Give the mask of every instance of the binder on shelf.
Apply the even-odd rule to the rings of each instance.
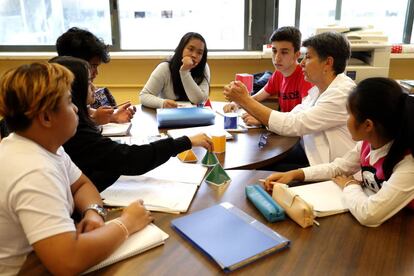
[[[289,246],[290,241],[242,211],[228,202],[225,202],[176,219],[171,222],[172,227],[204,253],[216,262],[225,271],[232,271],[250,263],[260,258]]]

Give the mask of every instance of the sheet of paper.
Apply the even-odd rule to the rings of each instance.
[[[145,176],[151,177],[159,179],[168,180],[178,182],[200,185],[206,174],[208,168],[199,164],[195,164],[185,163],[181,162],[178,158],[170,158],[170,160],[158,167],[146,173]]]
[[[144,201],[144,205],[150,210],[173,212],[186,212],[197,189],[197,185],[190,185],[186,183],[165,180],[144,176],[121,176],[116,182],[101,193],[101,195],[106,205],[115,206],[126,206],[136,200],[141,199]]]
[[[177,138],[185,135],[186,136],[192,136],[200,133],[204,133],[210,136],[215,135],[225,135],[227,140],[232,139],[233,139],[233,137],[230,133],[216,125],[209,125],[211,126],[193,127],[189,128],[173,129],[167,131],[167,134],[174,138]]]
[[[314,210],[320,212],[335,212],[344,210],[348,210],[344,203],[342,191],[333,181],[326,181],[294,187],[288,188],[293,191],[306,201],[314,206]]]

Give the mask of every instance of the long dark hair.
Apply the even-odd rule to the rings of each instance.
[[[68,56],[58,56],[48,61],[51,63],[57,63],[69,69],[73,73],[75,77],[72,86],[72,102],[77,106],[78,110],[79,122],[81,123],[85,123],[90,126],[96,128],[96,124],[92,121],[89,115],[89,111],[87,105],[87,101],[89,85],[89,63],[79,58],[72,57]]]
[[[384,160],[383,167],[384,175],[387,180],[391,176],[394,166],[409,152],[414,156],[414,98],[407,95],[393,79],[375,77],[377,78],[369,78],[361,81],[349,96],[348,101],[348,107],[358,123],[361,123],[368,119],[372,120],[378,133],[381,137],[390,141],[394,140],[389,152]]]
[[[169,67],[173,84],[173,87],[175,95],[178,96],[178,100],[188,101],[188,98],[183,86],[179,72],[180,68],[182,65],[182,54],[185,47],[192,38],[201,40],[204,44],[204,50],[203,55],[199,64],[191,70],[191,74],[195,82],[199,85],[206,77],[204,73],[207,60],[207,55],[208,51],[205,39],[199,33],[193,32],[187,32],[181,39],[178,45],[175,50],[174,54],[169,61]]]

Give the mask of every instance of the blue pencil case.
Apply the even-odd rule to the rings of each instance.
[[[285,219],[285,212],[283,208],[279,206],[267,192],[263,189],[261,185],[255,184],[256,185],[246,186],[245,191],[247,197],[255,206],[262,214],[266,219],[267,221],[272,222],[280,221]]]

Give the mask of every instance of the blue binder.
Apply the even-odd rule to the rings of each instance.
[[[228,202],[225,202],[220,204],[176,219],[172,221],[172,227],[217,263],[226,272],[235,270],[264,256],[289,246],[290,241],[248,215]]]
[[[196,107],[192,108],[175,108],[161,109],[157,109],[157,115],[158,127],[162,128],[181,127],[199,126],[208,125],[214,124],[215,117],[215,113],[211,110],[206,108],[201,108]]]

